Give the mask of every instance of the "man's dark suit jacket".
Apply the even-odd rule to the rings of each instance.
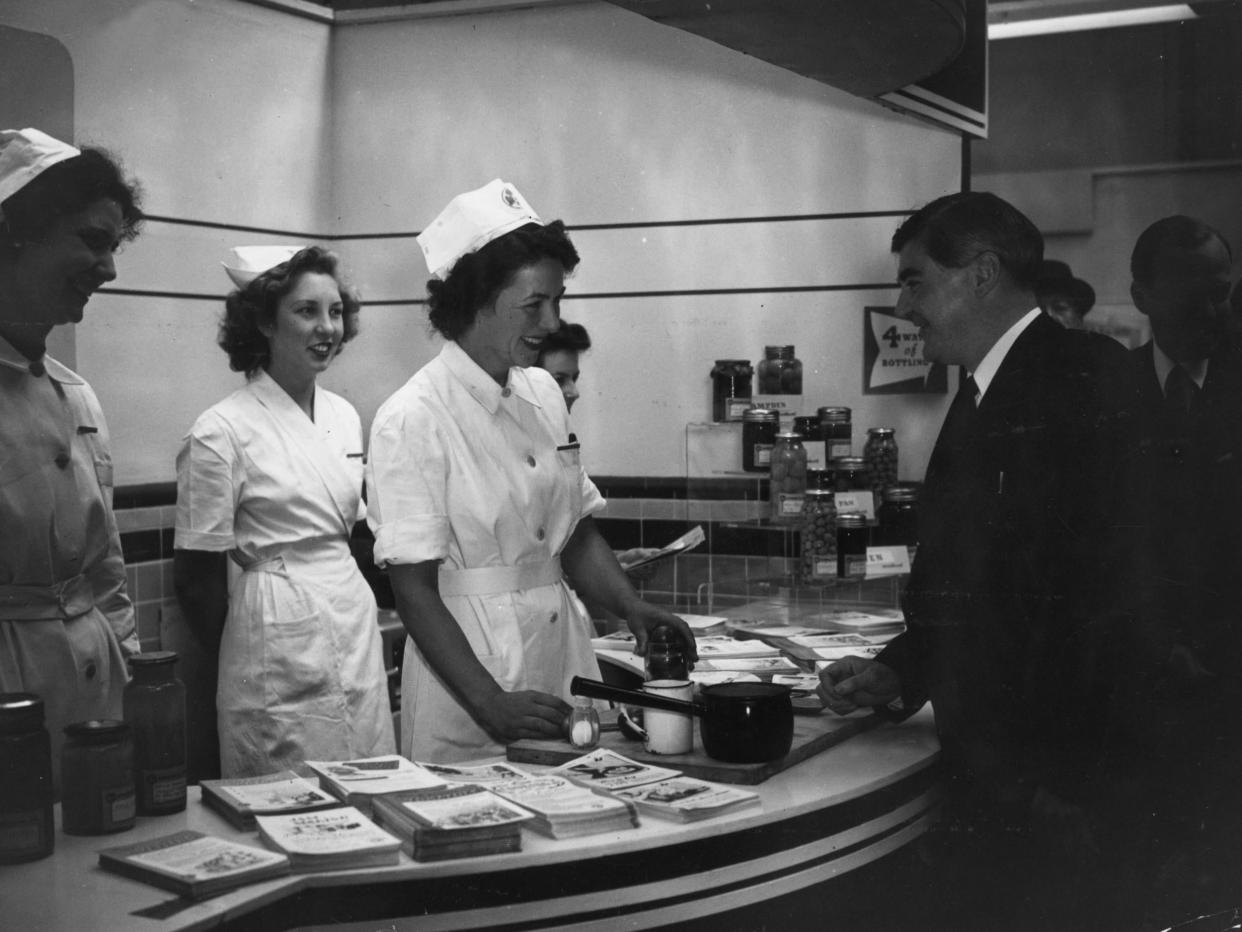
[[[1102,726],[1094,713],[1101,707],[1095,679],[1094,621],[1110,609],[1122,556],[1110,546],[1118,481],[1126,352],[1119,344],[1100,335],[1068,330],[1042,314],[1014,342],[963,433],[952,407],[931,456],[920,502],[919,547],[903,600],[908,628],[877,657],[900,674],[907,711],[931,699],[948,771],[972,805],[1019,818],[1037,785],[1074,799],[1094,759]]]
[[[1229,333],[1210,357],[1206,378],[1190,416],[1181,422],[1166,410],[1163,391],[1155,372],[1151,342],[1130,353],[1136,399],[1142,510],[1147,519],[1143,538],[1145,569],[1153,583],[1152,604],[1159,630],[1167,640],[1192,648],[1199,662],[1215,673],[1237,674],[1242,667],[1242,459],[1242,346],[1237,336]]]

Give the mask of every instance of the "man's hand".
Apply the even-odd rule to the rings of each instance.
[[[893,669],[874,660],[851,656],[832,664],[820,673],[820,684],[817,691],[827,707],[838,714],[845,715],[853,712],[862,707],[884,706],[901,696],[901,679]]]

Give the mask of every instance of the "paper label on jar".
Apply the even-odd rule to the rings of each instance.
[[[186,795],[186,775],[184,766],[160,769],[149,769],[140,771],[140,783],[142,788],[144,808],[164,806],[184,802]]]
[[[836,577],[838,569],[836,555],[821,559],[816,559],[812,565],[812,576],[816,578],[823,578]]]
[[[772,445],[768,444],[756,444],[753,446],[754,454],[754,462],[756,466],[770,466],[771,461]]]
[[[806,464],[807,469],[823,470],[826,465],[825,453],[826,447],[825,442],[821,440],[803,440],[803,446],[806,452],[807,461]]]
[[[803,509],[804,500],[804,496],[800,494],[778,493],[778,512],[781,517],[800,517]]]
[[[136,795],[134,787],[132,785],[122,788],[103,788],[101,792],[101,799],[103,815],[103,825],[105,829],[119,826],[134,819],[136,815]]]
[[[748,398],[731,398],[726,401],[725,416],[725,421],[739,421],[743,420],[743,415],[746,410],[752,406],[752,401]]]
[[[0,857],[10,858],[19,857],[49,849],[47,842],[47,834],[51,824],[46,810],[39,808],[0,814]]]
[[[837,514],[854,513],[862,513],[869,521],[875,519],[874,496],[871,491],[851,491],[847,492],[838,492],[833,495]]]
[[[850,456],[852,453],[852,444],[850,440],[840,439],[838,440],[827,440],[827,455],[829,460],[843,456]]]
[[[865,554],[844,554],[841,559],[843,572],[842,578],[864,578],[866,574],[867,559]]]

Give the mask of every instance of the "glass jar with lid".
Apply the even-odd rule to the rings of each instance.
[[[889,487],[898,484],[898,449],[893,428],[881,427],[873,427],[868,430],[868,437],[864,447],[864,459],[870,479],[870,483],[877,508],[883,500],[884,491]]]
[[[835,500],[833,491],[824,489],[808,489],[804,497],[800,543],[801,547],[800,564],[802,581],[806,584],[830,584],[836,580],[838,570]]]
[[[44,723],[44,707],[42,699],[36,693],[0,693],[0,864],[10,864],[35,860],[51,855],[54,849],[54,793],[49,736]]]
[[[120,720],[89,720],[70,724],[64,728],[66,739],[62,749],[62,828],[67,834],[92,835],[111,833],[133,828],[136,815],[136,802],[133,769],[133,744],[129,725]]]
[[[685,680],[689,678],[689,666],[684,643],[680,634],[669,625],[661,624],[654,628],[650,635],[645,666],[647,680]]]
[[[912,564],[917,551],[918,541],[918,488],[912,485],[899,484],[886,488],[883,505],[878,509],[878,543],[883,546],[906,546]]]
[[[832,462],[835,480],[834,484],[836,492],[870,491],[871,487],[864,458],[853,456],[836,457]]]
[[[836,518],[837,556],[837,574],[840,579],[860,580],[865,577],[866,567],[866,551],[870,531],[867,519],[863,513],[839,513]]]
[[[588,697],[576,696],[567,722],[568,740],[572,747],[579,750],[590,750],[598,744],[600,732],[600,718],[593,701]]]
[[[765,346],[765,358],[758,364],[758,386],[760,394],[775,395],[783,394],[798,395],[802,394],[802,362],[795,357],[795,345]]]
[[[774,409],[752,407],[746,410],[743,416],[742,445],[742,469],[748,472],[768,472],[771,460],[771,455],[779,425],[779,415]]]
[[[781,524],[798,524],[801,520],[804,494],[806,490],[806,454],[801,441],[801,435],[795,432],[778,432],[771,456],[769,492],[771,522]]]
[[[154,651],[132,655],[129,660],[132,677],[123,690],[124,719],[131,726],[135,750],[134,764],[137,796],[137,810],[140,815],[161,815],[182,811],[186,805],[186,722],[185,689],[173,672],[178,655],[171,651]]]
[[[828,462],[839,457],[852,455],[852,413],[850,407],[826,406],[818,409],[826,448],[825,453]]]
[[[753,369],[749,361],[742,359],[717,359],[711,371],[713,391],[713,421],[720,422],[741,421],[746,409],[751,406]]]
[[[824,469],[827,464],[825,456],[825,445],[821,423],[817,415],[809,416],[794,416],[792,423],[792,429],[802,436],[802,443],[806,453],[808,470],[813,469]]]

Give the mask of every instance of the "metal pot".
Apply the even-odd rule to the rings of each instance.
[[[570,694],[627,703],[641,707],[693,714],[700,717],[700,733],[704,750],[713,759],[733,763],[760,763],[780,759],[791,750],[794,725],[790,687],[764,682],[733,682],[702,687],[697,698],[689,702],[613,686],[598,681],[575,677],[570,682]]]

